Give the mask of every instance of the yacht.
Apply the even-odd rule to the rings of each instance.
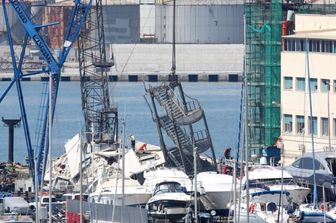
[[[297,185],[294,181],[293,177],[285,170],[282,171],[281,169],[271,166],[265,165],[258,165],[253,167],[249,172],[249,187],[250,193],[258,192],[267,190],[268,191],[281,191],[281,189],[289,192],[289,197],[293,203],[299,205],[305,202],[307,196],[310,192],[310,188]],[[243,186],[243,190],[246,186],[246,181],[245,176],[242,180]],[[277,203],[279,198],[274,198],[276,199],[271,201]],[[283,185],[281,188],[281,180],[283,176]]]
[[[182,171],[175,168],[170,168],[162,167],[164,168],[160,168],[144,172],[144,178],[145,178],[143,186],[149,191],[154,192],[155,188],[157,184],[166,181],[170,181],[179,183],[182,187],[186,188],[187,191],[190,192],[192,188],[192,183],[188,176]]]
[[[168,219],[171,221],[179,220],[183,218],[187,214],[189,205],[190,205],[191,199],[190,195],[186,195],[186,188],[182,187],[180,183],[173,181],[164,181],[157,184],[154,191],[152,196],[147,203],[146,208],[148,211],[148,217],[155,219]]]
[[[200,194],[200,199],[206,211],[216,210],[217,212],[223,210],[229,210],[229,204],[232,199],[233,183],[233,176],[224,174],[219,174],[215,172],[202,172],[197,175],[197,190]]]
[[[30,216],[26,215],[22,215],[18,213],[7,213],[0,216],[0,223],[16,223],[14,222],[21,223],[32,223],[34,222],[32,218]]]
[[[121,206],[123,197],[122,190],[122,180],[120,177],[119,179],[115,178],[111,178],[106,181],[97,187],[95,191],[89,195],[89,202],[98,203],[108,204]],[[148,190],[143,186],[136,180],[130,179],[125,179],[124,196],[124,201],[126,206],[135,206],[144,207],[151,196],[151,191]]]
[[[271,197],[279,198],[281,191],[264,191],[262,192],[258,192],[250,193],[250,199],[248,209],[247,208],[246,200],[246,196],[242,196],[240,208],[237,213],[234,213],[234,206],[231,206],[230,211],[230,216],[237,215],[236,218],[239,218],[239,222],[242,223],[248,222],[247,219],[247,214],[249,217],[249,223],[267,223],[288,222],[289,216],[284,208],[272,201],[273,199],[270,200]],[[289,193],[285,191],[282,191],[284,199],[283,200],[283,204],[288,205],[288,197]]]
[[[319,222],[325,222],[327,223],[336,222],[336,206],[334,202],[328,202],[326,203],[321,203],[316,207],[315,208],[313,204],[304,204],[300,205],[297,214],[298,219],[300,219],[300,222],[304,223]]]

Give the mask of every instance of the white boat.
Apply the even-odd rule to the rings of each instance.
[[[7,213],[5,214],[0,216],[0,223],[16,223],[14,222],[21,223],[32,223],[34,222],[32,218],[27,215],[22,215],[18,213]]]
[[[182,187],[180,183],[172,181],[163,181],[165,182],[158,183],[155,188],[153,195],[147,203],[146,208],[148,211],[148,217],[155,219],[168,219],[171,221],[182,219],[187,213],[191,201],[191,197],[185,193],[186,189]]]
[[[289,198],[295,203],[299,205],[305,202],[307,196],[310,192],[310,188],[301,186],[299,186],[294,182],[293,177],[286,171],[284,169],[282,174],[282,170],[272,166],[264,165],[253,166],[253,169],[249,171],[249,187],[250,193],[252,193],[266,190],[273,191],[279,191],[283,190],[289,192]],[[246,186],[246,181],[245,176],[242,181],[244,189]],[[283,175],[283,185],[281,189],[281,180],[281,179]],[[278,198],[277,200],[272,200],[272,202],[278,202]]]
[[[121,206],[123,197],[122,194],[122,186],[121,179],[111,178],[110,179],[98,186],[96,190],[92,193],[90,193],[89,198],[89,202],[97,203],[110,204]],[[148,190],[143,186],[136,180],[130,179],[125,179],[124,197],[124,201],[126,206],[142,206],[144,207],[151,196],[152,192]]]
[[[29,210],[29,203],[21,197],[6,197],[2,199],[2,204],[4,209],[7,213],[14,212],[20,214],[28,214]]]
[[[215,172],[202,172],[197,175],[197,189],[200,194],[200,199],[203,205],[206,210],[229,210],[229,205],[231,199],[232,201],[233,182],[233,176],[224,174],[219,174]]]
[[[186,188],[187,191],[191,191],[192,187],[192,183],[188,176],[182,171],[175,168],[168,168],[162,167],[164,168],[160,168],[144,172],[144,176],[145,180],[143,185],[147,188],[148,191],[154,192],[154,190],[157,184],[166,181],[170,181],[179,183],[182,187]]]
[[[301,223],[325,222],[331,223],[329,222],[336,222],[336,207],[335,203],[331,202],[326,202],[328,203],[321,203],[316,207],[315,208],[313,204],[303,204],[299,206],[299,211],[297,212],[297,216]]]
[[[247,213],[249,216],[249,223],[274,223],[281,222],[285,223],[288,222],[289,216],[284,208],[269,200],[272,196],[278,199],[280,195],[280,191],[274,192],[266,191],[261,192],[253,193],[250,194],[250,200],[248,210],[247,207],[246,200],[246,196],[242,197],[240,209],[238,213],[234,213],[234,206],[231,206],[231,213],[239,215],[239,223],[243,223],[247,222]],[[281,192],[286,195],[289,195],[289,193],[285,191]],[[285,204],[288,198],[283,200]]]

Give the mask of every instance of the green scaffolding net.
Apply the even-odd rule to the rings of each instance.
[[[273,0],[269,2],[261,1],[251,1],[245,3],[246,37],[246,73],[248,97],[248,135],[247,137],[250,157],[259,157],[262,149],[269,146],[273,145],[281,134],[280,123],[280,86],[281,82],[280,75],[281,35],[282,11],[281,1]]]

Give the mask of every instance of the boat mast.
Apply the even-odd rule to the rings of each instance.
[[[312,144],[313,166],[313,201],[314,207],[316,210],[317,206],[317,194],[316,175],[315,156],[314,137],[314,123],[313,119],[312,102],[311,88],[310,79],[310,75],[309,56],[309,47],[308,40],[307,37],[305,42],[306,52],[306,67],[307,77],[306,75],[307,80],[309,97],[310,123],[311,142]]]
[[[83,192],[83,164],[82,166],[83,160],[83,156],[82,151],[83,153],[82,142],[82,131],[80,131],[79,136],[80,144],[79,142],[80,156],[80,223],[83,223]]]
[[[251,222],[250,221],[249,216],[249,195],[250,197],[249,190],[249,186],[248,167],[249,156],[248,145],[248,90],[246,70],[246,18],[244,14],[244,52],[245,50],[244,57],[244,63],[243,67],[244,77],[244,90],[245,88],[244,95],[245,112],[244,123],[244,138],[245,158],[246,165],[245,165],[246,193],[246,217],[247,223]]]
[[[49,116],[48,114],[49,122],[48,128],[49,144],[48,142],[49,148],[48,147],[49,153],[48,152],[49,159],[49,223],[52,223],[52,181],[52,118],[53,118],[52,114],[53,110],[52,103],[53,95],[52,97],[53,87],[53,83],[51,75],[49,78]]]
[[[176,0],[173,0],[173,30],[172,47],[172,64],[171,73],[173,80],[177,81],[176,72]]]
[[[198,218],[197,209],[198,211],[197,204],[197,147],[193,144],[194,148],[193,146],[194,160],[193,158],[194,164],[194,207],[195,219],[195,223],[198,223]]]
[[[125,202],[125,197],[124,199],[125,191],[125,150],[126,136],[126,132],[125,128],[126,126],[125,122],[125,118],[123,118],[122,121],[123,138],[122,147],[122,211],[124,210]],[[123,212],[121,217],[123,218]]]
[[[245,93],[245,131],[244,135],[245,159],[245,166],[246,192],[246,213],[247,223],[251,222],[250,221],[249,216],[249,198],[250,194],[249,189],[249,179],[248,172],[249,170],[248,165],[249,161],[248,141],[248,130],[247,132],[248,126],[248,109],[247,104],[248,106],[248,102],[247,95],[248,97],[247,90],[247,84],[246,75],[244,79]]]

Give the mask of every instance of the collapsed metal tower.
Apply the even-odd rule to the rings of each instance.
[[[191,176],[194,174],[193,163],[193,150],[196,146],[198,155],[197,160],[198,172],[210,170],[216,171],[216,160],[213,146],[204,111],[197,100],[187,96],[183,91],[181,83],[178,81],[173,81],[169,82],[165,82],[160,85],[155,87],[151,86],[145,90],[148,92],[151,99],[151,108],[153,116],[153,119],[156,123],[160,139],[160,146],[163,151],[166,162],[166,166],[171,167],[176,167],[184,171]],[[174,146],[168,147],[166,135],[173,142]],[[204,153],[210,149],[210,155]],[[204,159],[206,155],[209,159]],[[203,153],[203,157],[199,156]]]
[[[213,146],[204,111],[200,105],[199,101],[186,95],[183,90],[182,85],[176,74],[176,59],[175,36],[175,20],[176,4],[173,0],[174,7],[173,12],[173,35],[172,58],[172,67],[168,82],[164,82],[158,86],[150,86],[146,91],[150,97],[152,105],[148,104],[151,110],[154,122],[156,123],[160,139],[160,145],[165,157],[166,166],[171,167],[176,167],[184,171],[188,176],[194,176],[194,169],[193,162],[194,158],[193,153],[195,147],[197,150],[197,172],[208,171],[217,171],[216,164],[216,159]],[[167,141],[167,137],[174,145],[168,146]],[[210,149],[210,154],[205,153]]]
[[[86,135],[88,142],[93,141],[97,143],[102,143],[113,144],[118,137],[118,115],[117,108],[111,105],[108,84],[109,79],[107,73],[114,64],[113,57],[111,61],[107,61],[105,46],[105,40],[103,20],[103,15],[102,0],[96,0],[88,16],[88,19],[85,27],[80,34],[78,42],[80,76],[81,89],[82,109],[84,114]]]

